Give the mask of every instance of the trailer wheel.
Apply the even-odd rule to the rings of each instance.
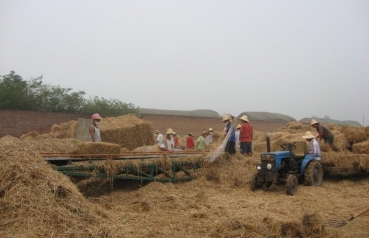
[[[298,185],[298,180],[296,176],[291,174],[289,175],[288,176],[286,182],[286,194],[289,195],[293,196],[297,191]]]
[[[323,169],[321,164],[319,161],[313,160],[307,166],[307,167],[304,172],[304,185],[309,186],[320,186],[322,185],[323,177]]]
[[[254,191],[260,188],[261,187],[257,185],[257,174],[256,174],[252,175],[252,176],[249,182],[250,190],[253,191]]]

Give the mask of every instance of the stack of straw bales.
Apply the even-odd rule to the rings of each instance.
[[[121,146],[117,144],[102,142],[82,142],[78,144],[76,149],[70,152],[73,154],[78,154],[76,155],[85,154],[119,154],[121,150]]]
[[[107,214],[100,208],[92,204],[86,200],[71,181],[65,176],[51,168],[36,151],[29,149],[24,145],[23,141],[9,138],[0,138],[0,160],[2,164],[0,167],[0,218],[1,236],[8,237],[50,237],[54,236],[61,237],[108,237],[112,235],[106,224]]]
[[[146,145],[154,145],[155,141],[153,134],[153,129],[152,124],[144,120],[140,119],[134,115],[124,115],[126,116],[104,118],[101,122],[100,130],[102,139],[104,142],[108,142],[118,144],[127,149],[132,150],[135,148]]]

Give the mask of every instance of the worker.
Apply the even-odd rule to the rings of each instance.
[[[227,115],[223,115],[222,120],[225,126],[225,130],[226,136],[229,132],[230,133],[230,137],[229,137],[225,148],[225,152],[227,152],[232,155],[236,153],[235,144],[235,139],[236,141],[235,135],[235,131],[233,126],[232,128],[231,121],[232,117],[231,117]]]
[[[252,156],[252,146],[253,132],[253,128],[251,124],[249,122],[247,115],[243,115],[240,119],[241,120],[240,137],[240,141],[241,153],[245,156]]]
[[[236,141],[236,151],[240,151],[240,130],[241,126],[239,123],[236,128],[235,136],[236,140],[235,143]]]
[[[197,140],[197,142],[196,149],[202,151],[205,149],[206,145],[206,141],[207,131],[203,131],[202,136],[201,134]]]
[[[187,149],[194,149],[195,147],[193,136],[193,134],[191,133],[189,133],[186,140],[187,143],[186,144]]]
[[[154,134],[156,135],[156,144],[160,146],[160,144],[161,144],[163,140],[163,136],[160,132],[159,130],[155,130]]]
[[[102,118],[98,113],[94,113],[91,117],[92,121],[92,125],[90,125],[89,130],[89,131],[91,138],[92,142],[101,142],[101,139],[99,127],[100,121]]]
[[[208,145],[212,142],[212,138],[213,130],[212,128],[209,128],[206,139],[206,145]]]
[[[334,137],[330,130],[324,126],[322,125],[314,119],[312,119],[311,122],[311,126],[317,130],[318,134],[319,135],[315,138],[318,139],[318,137],[321,141],[323,139],[325,143],[330,145],[330,147],[332,147],[334,139]]]
[[[179,139],[178,135],[174,132],[173,133],[174,147],[174,148],[178,149],[179,147]]]
[[[313,154],[315,155],[315,159],[319,160],[321,159],[320,155],[321,156],[320,148],[319,144],[315,138],[315,136],[309,131],[308,130],[302,138],[306,139],[310,144],[309,154]]]
[[[166,137],[165,137],[160,145],[160,149],[164,151],[173,151],[174,147],[174,144],[171,136],[173,132],[170,128],[166,130]]]

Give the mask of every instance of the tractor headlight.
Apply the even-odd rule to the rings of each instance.
[[[256,167],[258,170],[261,170],[261,164],[257,164]]]
[[[272,164],[268,163],[267,166],[267,167],[269,170],[272,169],[273,165],[272,167]]]

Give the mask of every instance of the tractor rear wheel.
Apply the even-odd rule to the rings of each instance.
[[[307,166],[304,172],[304,185],[309,186],[320,186],[322,185],[323,177],[323,169],[321,164],[319,161],[313,160]]]
[[[252,176],[249,182],[250,190],[253,191],[254,191],[260,188],[261,187],[257,185],[257,174],[256,174],[252,175]]]
[[[286,194],[289,195],[293,196],[297,191],[298,185],[298,180],[296,176],[292,174],[291,174],[289,175],[288,176],[286,182]]]

